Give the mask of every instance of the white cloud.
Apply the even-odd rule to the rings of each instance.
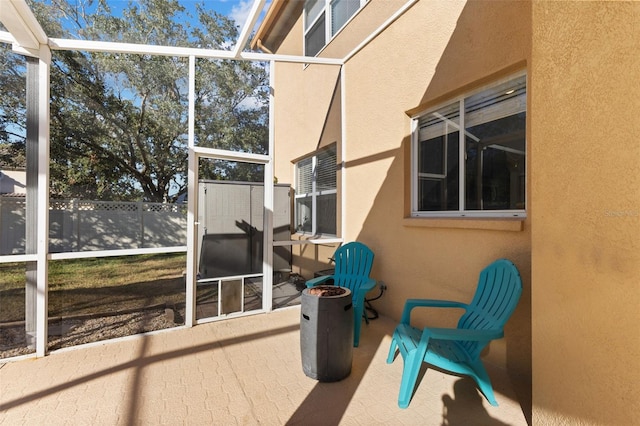
[[[233,6],[228,16],[235,21],[237,26],[243,27],[246,22],[254,2],[251,0],[240,0],[237,4]]]
[[[243,28],[246,23],[250,13],[253,6],[254,0],[239,0],[230,10],[229,17],[235,21],[238,27]],[[266,10],[270,7],[271,1],[267,1],[265,3],[264,10],[260,12],[262,16]]]

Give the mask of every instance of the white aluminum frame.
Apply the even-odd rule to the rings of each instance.
[[[0,31],[0,42],[10,43],[16,53],[39,58],[40,69],[39,86],[39,159],[38,188],[49,188],[49,69],[51,58],[51,50],[78,50],[100,52],[143,54],[189,57],[188,181],[187,246],[148,249],[114,250],[48,254],[49,221],[48,216],[48,191],[38,191],[38,229],[37,254],[29,254],[0,256],[0,263],[37,261],[37,324],[36,357],[46,356],[47,337],[48,260],[176,252],[187,252],[185,327],[192,327],[195,322],[195,237],[197,198],[196,190],[198,158],[205,157],[265,164],[265,200],[263,278],[263,311],[269,311],[272,307],[272,293],[273,247],[303,244],[341,243],[343,238],[325,238],[300,241],[273,241],[273,155],[275,143],[274,116],[275,95],[271,89],[269,113],[269,155],[258,155],[195,147],[194,140],[195,58],[206,58],[270,62],[270,86],[274,86],[275,63],[280,62],[340,66],[342,90],[341,208],[341,237],[347,234],[346,181],[346,128],[347,118],[344,106],[346,101],[346,90],[343,65],[419,0],[408,0],[401,8],[344,58],[328,58],[249,52],[242,51],[267,0],[255,0],[247,20],[234,47],[231,51],[66,39],[48,37],[33,14],[25,0],[1,0],[0,21],[9,31]],[[361,7],[325,44],[338,34],[362,8],[369,0],[361,0]]]

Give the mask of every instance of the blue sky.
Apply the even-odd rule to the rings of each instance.
[[[190,11],[195,11],[195,3],[204,3],[207,9],[214,10],[233,19],[239,26],[244,25],[249,14],[254,0],[180,0],[178,1]],[[108,0],[109,5],[114,13],[117,13],[124,8],[126,8],[130,0]],[[265,9],[271,3],[270,0],[266,2]]]

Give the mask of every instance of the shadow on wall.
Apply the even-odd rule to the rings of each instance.
[[[472,1],[466,3],[457,21],[456,26],[443,53],[439,59],[435,72],[429,83],[419,104],[424,104],[454,93],[459,93],[469,88],[494,81],[492,75],[510,66],[525,67],[525,61],[530,54],[531,18],[531,5],[526,2],[515,4],[511,2],[494,2]],[[488,52],[488,55],[481,55],[476,52]],[[511,25],[503,25],[506,21]]]
[[[398,319],[405,300],[412,297],[439,298],[467,301],[472,297],[479,271],[493,260],[503,257],[512,260],[519,269],[523,283],[523,294],[516,310],[506,326],[504,344],[507,369],[527,421],[531,423],[532,412],[531,401],[531,250],[530,221],[525,222],[523,231],[517,232],[472,229],[450,229],[439,227],[409,227],[402,223],[409,207],[411,181],[411,136],[406,136],[381,148],[381,152],[393,158],[356,239],[369,245],[376,254],[376,263],[372,272],[374,278],[385,281],[390,287],[384,299],[379,302],[379,310],[386,315]],[[422,89],[416,86],[416,90],[424,93],[418,104],[406,106],[407,110],[429,102],[440,102],[469,88],[489,82],[496,74],[524,68],[530,55],[531,5],[526,2],[515,7],[510,2],[467,2],[457,20],[456,25],[438,62],[433,76]],[[366,187],[367,183],[356,181],[365,178],[366,174],[358,171],[359,166],[369,168],[374,161],[379,161],[380,153],[348,161],[351,187]],[[456,424],[455,396],[444,401],[449,418],[447,424]],[[376,126],[398,126],[397,122],[379,121]],[[399,82],[391,80],[386,82],[390,91]],[[384,103],[384,91],[378,101],[372,99],[371,104]],[[495,391],[501,392],[499,383]],[[488,52],[479,56],[477,52]]]

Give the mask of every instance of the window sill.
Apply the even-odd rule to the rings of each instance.
[[[325,245],[340,244],[343,242],[342,238],[331,236],[311,235],[307,234],[295,233],[291,235],[291,240],[287,241],[274,241],[274,246],[291,245],[296,245],[309,244],[320,245],[327,244]]]
[[[511,219],[499,218],[494,219],[478,218],[467,218],[404,218],[402,225],[408,227],[420,227],[439,228],[462,229],[471,229],[486,230],[505,231],[518,232],[523,231],[525,218],[515,218]]]

